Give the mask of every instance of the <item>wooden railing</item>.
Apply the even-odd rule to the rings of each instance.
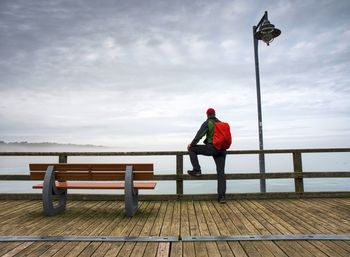
[[[231,155],[245,155],[272,154],[292,154],[293,158],[293,172],[253,173],[230,173],[226,168],[226,177],[228,180],[255,179],[294,179],[294,184],[295,190],[291,193],[278,193],[282,197],[288,197],[306,195],[304,191],[304,178],[350,178],[350,171],[333,171],[311,172],[303,172],[302,155],[306,153],[333,153],[350,152],[350,148],[327,148],[323,149],[293,149],[265,150],[261,151],[257,150],[247,150],[227,151],[227,159]],[[58,163],[67,163],[69,158],[73,156],[176,156],[176,171],[172,174],[155,175],[155,181],[176,181],[176,198],[184,198],[184,181],[189,180],[217,180],[216,174],[204,174],[199,177],[192,177],[184,173],[184,156],[189,154],[183,151],[158,151],[156,152],[0,152],[0,156],[58,156]],[[0,174],[0,180],[22,181],[31,179],[29,175],[8,175]],[[309,195],[316,196],[326,196],[330,195],[350,197],[350,190],[343,192],[329,192],[309,193]],[[256,197],[269,197],[277,193],[254,193],[249,195]],[[245,198],[248,194],[240,194]],[[205,197],[201,195],[205,198],[213,198],[211,197]],[[236,197],[231,195],[232,198]]]

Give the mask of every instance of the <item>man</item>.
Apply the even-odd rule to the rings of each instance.
[[[206,113],[207,115],[207,119],[201,126],[192,142],[188,146],[188,150],[190,158],[191,163],[193,167],[193,170],[189,170],[188,174],[192,176],[201,176],[201,168],[199,164],[198,158],[197,154],[208,156],[213,156],[216,166],[218,182],[217,188],[218,194],[218,201],[221,203],[225,203],[226,181],[225,174],[224,174],[226,154],[226,150],[218,150],[213,146],[212,142],[214,131],[214,122],[220,122],[220,120],[216,118],[215,114],[215,110],[213,108],[209,108]],[[196,145],[205,134],[206,138],[204,141],[204,145]]]

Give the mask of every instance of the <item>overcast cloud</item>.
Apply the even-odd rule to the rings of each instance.
[[[350,1],[346,0],[218,1],[108,0],[101,1],[41,0],[1,0],[0,5],[0,120],[0,140],[40,142],[45,141],[106,145],[128,150],[182,150],[189,143],[205,117],[205,112],[208,107],[216,108],[219,119],[230,122],[234,136],[233,149],[258,149],[256,95],[252,29],[267,9],[270,21],[283,32],[269,47],[259,41],[259,52],[265,148],[312,147],[349,147],[350,143],[350,27]]]

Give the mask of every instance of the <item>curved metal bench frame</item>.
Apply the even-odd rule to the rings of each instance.
[[[43,206],[44,214],[48,216],[52,216],[56,214],[64,211],[66,207],[67,197],[67,189],[60,189],[56,187],[55,182],[55,173],[54,166],[48,166],[44,179],[43,186]],[[54,201],[53,197],[57,195],[59,197],[58,204],[57,206],[54,206]]]
[[[43,206],[44,214],[48,216],[52,216],[59,213],[64,211],[66,209],[67,195],[67,189],[56,188],[55,180],[55,166],[49,166],[46,171],[44,180],[43,185]],[[125,210],[126,216],[131,217],[137,212],[138,208],[138,189],[134,188],[133,177],[133,167],[127,165],[125,173],[125,190],[124,188],[125,196]],[[54,200],[54,196],[59,196],[58,203],[55,207]]]
[[[125,176],[125,210],[126,216],[131,217],[137,212],[138,206],[138,189],[134,189],[133,176],[133,170],[132,166],[128,166],[126,167]]]

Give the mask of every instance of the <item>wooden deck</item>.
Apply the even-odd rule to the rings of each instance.
[[[53,217],[43,217],[41,202],[34,200],[18,200],[0,201],[0,236],[143,236],[222,236],[245,235],[278,235],[301,234],[350,234],[350,198],[334,198],[332,199],[295,199],[273,200],[238,200],[230,201],[226,204],[219,204],[214,201],[141,201],[139,212],[132,218],[125,217],[123,207],[124,203],[119,201],[70,201],[64,214]],[[305,257],[314,256],[335,256],[350,257],[350,241],[322,240],[274,241],[267,240],[261,241],[164,242],[0,242],[0,256],[138,256],[243,256],[256,257],[301,256]]]

